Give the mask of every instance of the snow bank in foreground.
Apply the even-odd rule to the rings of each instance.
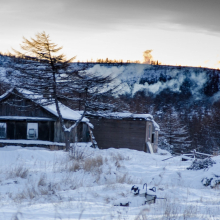
[[[214,188],[204,186],[201,180],[212,175],[220,175],[220,156],[212,158],[217,162],[207,170],[186,170],[191,165],[190,161],[182,162],[180,157],[175,157],[168,160],[161,161],[171,156],[166,151],[160,150],[158,154],[151,155],[140,151],[125,149],[114,149],[100,150],[91,148],[85,145],[76,147],[74,153],[71,157],[64,151],[50,151],[46,149],[38,148],[24,148],[12,146],[0,148],[0,218],[5,220],[17,217],[18,220],[27,219],[132,219],[140,217],[139,219],[144,219],[143,215],[148,219],[220,219],[220,192],[218,187]],[[125,202],[134,198],[131,192],[131,187],[135,184],[142,190],[144,182],[148,184],[148,188],[157,187],[157,196],[168,200],[157,200],[155,204],[142,206],[137,196],[132,206],[126,207],[114,206],[114,204],[121,201]]]

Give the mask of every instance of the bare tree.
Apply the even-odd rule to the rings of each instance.
[[[16,56],[20,58],[13,67],[16,71],[14,75],[13,81],[16,87],[20,88],[30,99],[36,101],[42,105],[55,104],[60,123],[65,136],[66,150],[70,150],[70,134],[71,130],[77,127],[84,117],[87,109],[90,103],[87,104],[87,97],[93,98],[98,93],[103,93],[112,90],[102,85],[109,83],[113,78],[110,76],[106,76],[91,74],[87,74],[86,70],[76,71],[71,67],[71,63],[74,58],[66,59],[65,54],[58,54],[62,48],[51,42],[50,37],[44,32],[36,34],[35,38],[31,38],[31,40],[24,38],[23,42],[21,45],[22,52],[14,50]],[[72,96],[76,93],[83,93],[83,100],[84,110],[80,118],[68,128],[65,125],[63,117],[61,113],[59,99],[76,100],[79,98]],[[32,92],[25,92],[30,91]]]

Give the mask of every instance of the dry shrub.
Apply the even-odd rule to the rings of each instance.
[[[124,160],[128,160],[131,158],[128,157],[126,158],[122,155],[118,153],[117,154],[113,153],[111,153],[112,159],[112,160],[117,162],[118,161]]]
[[[15,197],[11,197],[9,198],[13,199],[14,202],[19,204],[23,202],[22,201],[26,199],[26,198],[23,192],[21,193],[19,193],[14,196]]]
[[[9,171],[9,178],[18,177],[22,178],[26,178],[28,176],[29,170],[25,167],[21,166],[17,166],[19,167],[16,167],[13,169]]]
[[[116,182],[119,183],[124,184],[122,183],[132,184],[135,182],[131,179],[130,175],[129,177],[127,173],[126,173],[121,176],[117,175],[116,178]]]
[[[109,197],[105,197],[104,200],[106,203],[107,204],[109,204],[111,200],[110,199]]]
[[[13,199],[15,202],[20,203],[24,200],[28,199],[31,200],[37,197],[38,196],[38,192],[35,190],[34,186],[27,186],[23,191],[17,194],[13,197]]]
[[[71,145],[70,152],[70,156],[69,154],[70,160],[76,160],[78,161],[83,160],[89,156],[92,156],[87,154],[89,153],[86,152],[86,148],[82,148],[80,147],[76,144],[75,143],[72,147]]]
[[[197,208],[199,207],[191,205],[187,205],[185,208],[183,215],[184,220],[185,219],[189,219],[197,215],[197,210],[198,212]]]
[[[115,165],[118,169],[119,167],[120,169],[121,165],[120,161],[127,160],[131,159],[129,157],[125,157],[121,154],[117,153],[118,154],[112,153],[111,154],[111,158],[114,162],[115,160]]]
[[[102,166],[103,164],[103,160],[102,156],[98,156],[97,155],[96,160],[98,166]]]
[[[34,186],[30,186],[32,187],[27,187],[25,191],[24,192],[26,196],[26,198],[31,200],[35,198],[38,194],[38,192],[36,191]]]
[[[95,170],[103,165],[103,160],[102,156],[98,156],[93,158],[88,158],[84,161],[83,168],[86,172],[91,172]]]
[[[80,165],[77,161],[73,161],[68,167],[68,171],[73,172],[75,172],[79,170],[80,169]]]
[[[46,195],[50,194],[48,190],[49,189],[43,188],[39,188],[40,195]]]
[[[39,181],[38,182],[38,187],[41,186],[45,186],[46,184],[46,175],[42,174],[40,177]]]
[[[119,161],[116,161],[115,164],[116,167],[119,168],[121,167],[121,165]]]

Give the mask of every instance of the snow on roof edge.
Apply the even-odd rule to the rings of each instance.
[[[95,113],[87,112],[88,115],[94,116],[98,116],[108,118],[127,118],[140,119],[153,120],[153,116],[150,114],[136,114],[128,112],[112,112],[108,113],[98,112]],[[82,114],[83,111],[76,111],[80,114]]]
[[[12,89],[7,90],[5,93],[0,96],[0,101],[7,97],[13,90],[15,88],[10,88]]]
[[[154,120],[152,115],[150,114],[136,114],[128,112],[115,112],[107,113],[99,112],[95,113],[87,112],[88,115],[93,116],[98,116],[106,118],[111,118],[120,119],[125,118],[140,119],[144,119],[148,121],[152,121],[154,126],[155,130],[160,131],[160,127]],[[76,111],[80,114],[81,114],[84,112],[82,111]]]
[[[63,118],[63,119],[72,120],[76,120],[80,119],[81,115],[76,111],[73,110],[59,102],[60,111]],[[58,117],[58,113],[57,113],[55,104],[49,104],[51,105],[43,106],[42,107],[51,113]],[[85,116],[82,120],[82,122],[89,122],[89,118],[88,120]]]

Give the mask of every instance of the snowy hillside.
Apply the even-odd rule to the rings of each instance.
[[[203,186],[208,182],[205,180],[212,178],[211,186],[215,185],[219,179],[220,173],[220,156],[211,158],[217,163],[207,169],[195,170],[188,170],[193,161],[181,161],[181,157],[175,157],[164,161],[171,155],[165,151],[159,150],[159,153],[152,155],[138,151],[126,149],[113,149],[103,150],[93,149],[84,144],[80,147],[76,147],[75,158],[69,157],[67,153],[63,151],[50,151],[46,149],[36,148],[23,148],[11,146],[0,148],[0,219],[8,220],[13,219],[25,220],[30,219],[41,219],[45,220],[64,219],[158,219],[220,219],[220,191],[218,185],[213,188],[209,186]],[[147,205],[141,205],[145,202],[143,197],[135,196],[131,193],[131,188],[134,184],[140,188],[140,193],[144,193],[146,189],[143,189],[143,183],[147,183],[148,193],[157,195],[158,198],[165,198],[167,200],[157,199],[155,204]],[[125,202],[130,202],[128,207],[114,206]],[[153,187],[156,187],[156,194],[148,189]]]
[[[153,95],[158,95],[167,90],[171,92],[179,94],[183,93],[192,96],[194,100],[212,96],[212,102],[219,98],[220,94],[220,89],[219,85],[220,79],[220,71],[213,69],[192,67],[170,66],[166,66],[142,64],[108,64],[104,63],[100,64],[92,63],[72,63],[71,68],[78,71],[85,70],[96,75],[106,75],[113,74],[113,76],[118,78],[112,82],[114,86],[118,84],[120,85],[116,94],[117,95],[128,95],[132,97],[138,92],[143,91],[146,96]],[[0,55],[0,75],[1,81],[10,82],[14,82],[11,78],[11,74],[13,71],[13,66],[16,62],[16,65],[22,66],[22,60]]]
[[[167,66],[162,66],[143,64],[129,64],[119,65],[101,64],[97,64],[92,67],[88,66],[88,72],[96,73],[101,74],[107,74],[114,73],[115,76],[118,76],[118,80],[121,85],[121,89],[119,94],[129,94],[133,96],[136,92],[141,91],[145,92],[146,96],[150,95],[157,95],[166,90],[176,93],[187,92],[183,90],[187,89],[190,94],[196,98],[200,98],[204,95],[212,96],[220,90],[219,83],[220,71],[204,68],[189,67]]]
[[[220,72],[219,70],[204,68],[192,67],[170,66],[151,65],[145,64],[108,64],[104,63],[100,64],[92,63],[72,63],[71,66],[74,70],[86,70],[90,73],[93,73],[103,75],[107,75],[113,72],[113,75],[118,77],[114,83],[118,83],[122,84],[117,94],[128,94],[133,95],[139,91],[144,91],[151,94],[157,95],[163,91],[167,89],[173,92],[177,93],[186,92],[185,89],[186,89],[196,98],[201,98],[202,95],[211,96],[215,95],[219,97],[219,94],[217,94],[220,90],[219,84]],[[9,78],[12,70],[10,66],[14,66],[10,64],[16,63],[22,66],[22,61],[20,61],[10,57],[0,55],[0,75],[2,78]]]

